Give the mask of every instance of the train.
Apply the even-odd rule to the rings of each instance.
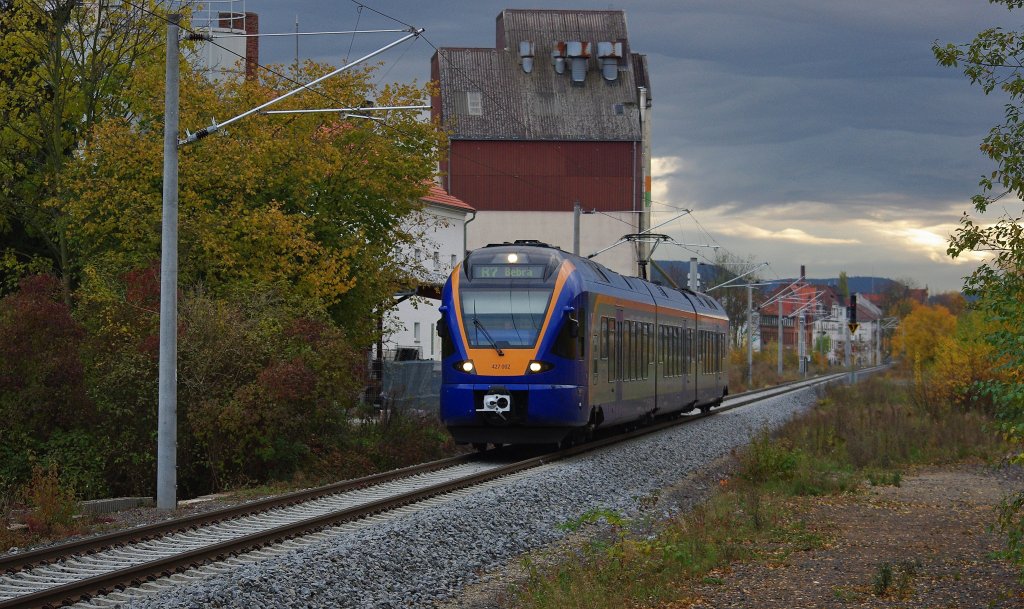
[[[697,409],[705,412],[728,396],[727,341],[730,320],[721,304],[710,296],[618,274],[592,260],[537,241],[519,240],[512,243],[492,244],[472,251],[451,273],[442,290],[437,330],[442,346],[440,418],[456,442],[484,450],[488,445],[567,444],[588,440],[598,429],[637,425],[663,415],[677,415]]]

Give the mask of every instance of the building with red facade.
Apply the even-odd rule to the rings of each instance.
[[[505,9],[496,18],[496,45],[491,48],[440,48],[432,58],[432,78],[439,88],[432,100],[432,115],[449,133],[447,157],[441,168],[444,189],[479,210],[468,230],[469,249],[491,243],[533,238],[572,251],[574,234],[573,211],[575,202],[584,210],[599,212],[582,217],[580,224],[580,254],[593,253],[619,240],[624,234],[639,232],[640,212],[649,209],[649,138],[644,138],[652,100],[645,56],[631,52],[623,10],[521,10]],[[633,274],[636,270],[633,249],[623,245],[599,256],[597,260],[619,272]]]

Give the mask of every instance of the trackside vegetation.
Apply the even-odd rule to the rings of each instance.
[[[974,395],[990,404],[997,418],[999,431],[1015,444],[1016,462],[1024,462],[1024,329],[1020,321],[1024,318],[1024,239],[1021,202],[1024,198],[1024,119],[1024,49],[1021,31],[1012,29],[1019,26],[1019,19],[1011,19],[1010,29],[996,24],[978,33],[972,41],[965,44],[936,42],[932,49],[939,65],[960,70],[971,83],[980,87],[984,94],[1002,97],[1004,112],[1001,123],[994,126],[980,144],[980,151],[993,162],[992,171],[980,177],[978,193],[971,200],[972,209],[962,215],[960,225],[950,240],[947,252],[951,258],[966,258],[983,253],[982,263],[965,281],[965,293],[975,299],[974,307],[980,316],[984,330],[976,348],[986,350],[989,360],[998,367],[999,374],[983,380],[971,388]],[[1010,555],[1024,570],[1024,496],[1024,492],[1006,504],[1001,523],[1010,541]],[[1024,5],[1020,0],[989,0],[1018,12]]]
[[[342,120],[336,115],[253,116],[181,150],[179,159],[178,388],[178,498],[263,484],[311,483],[426,459],[453,449],[436,423],[399,420],[381,424],[360,404],[369,349],[379,337],[378,321],[398,291],[414,285],[419,266],[402,254],[433,226],[415,219],[438,163],[443,133],[412,113],[395,112],[384,121]],[[184,11],[183,28],[188,32],[190,3],[144,0],[133,3],[0,0],[0,505],[34,532],[67,525],[66,505],[90,498],[154,495],[155,481],[166,16],[170,9]],[[186,59],[196,55],[183,39],[180,87],[180,135],[236,116],[335,69],[315,62],[261,69],[253,78],[227,77],[214,81]],[[415,84],[384,84],[373,66],[357,67],[286,99],[278,109],[360,106],[369,98],[383,107],[421,104],[430,91]]]
[[[775,561],[797,550],[819,547],[826,540],[808,530],[794,514],[794,498],[858,492],[869,485],[898,485],[908,466],[947,463],[973,458],[994,462],[1006,455],[1007,445],[989,430],[994,419],[982,410],[932,405],[916,398],[911,381],[897,375],[869,379],[853,386],[833,385],[812,411],[786,425],[777,434],[759,433],[745,450],[738,452],[736,474],[720,482],[712,497],[694,510],[667,521],[654,523],[626,522],[618,515],[599,510],[570,525],[600,521],[606,523],[605,531],[580,548],[555,557],[556,566],[526,560],[527,582],[510,592],[519,609],[639,607],[688,599],[693,583],[714,583],[713,570],[735,561]],[[892,586],[892,572],[888,581],[879,580],[877,586]]]

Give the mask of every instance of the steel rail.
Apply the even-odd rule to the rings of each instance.
[[[228,557],[260,549],[286,540],[446,494],[529,469],[607,447],[769,398],[846,378],[847,373],[843,372],[811,379],[804,379],[765,389],[750,391],[733,396],[732,402],[708,411],[665,420],[625,433],[589,442],[439,484],[272,528],[208,546],[72,582],[0,602],[0,609],[24,609],[69,604],[114,592],[222,560]],[[456,457],[272,498],[199,515],[31,552],[4,559],[7,564],[16,564],[13,558],[31,558],[37,563],[88,551],[87,546],[101,541],[105,547],[121,544],[113,539],[133,540],[152,537],[164,532],[178,531],[244,514],[296,503],[348,489],[357,489],[477,459],[477,454]],[[860,371],[870,373],[881,367]]]
[[[72,542],[21,553],[0,557],[0,573],[14,573],[34,566],[77,555],[96,552],[108,548],[136,541],[141,541],[214,523],[273,509],[297,504],[323,497],[450,467],[480,459],[477,454],[465,454],[457,456],[363,477],[258,500],[153,524],[86,538]]]

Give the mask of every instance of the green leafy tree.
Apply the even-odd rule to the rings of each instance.
[[[972,198],[973,214],[965,212],[948,248],[949,255],[955,258],[970,252],[987,251],[992,256],[967,278],[964,292],[977,298],[975,305],[987,324],[986,340],[993,348],[992,360],[1002,363],[998,378],[981,382],[982,394],[994,403],[1002,432],[1018,446],[1018,460],[1024,460],[1024,454],[1019,450],[1024,442],[1024,346],[1024,329],[1020,322],[1024,317],[1024,226],[1019,201],[1024,200],[1024,56],[1024,33],[994,26],[981,32],[968,44],[936,43],[932,50],[941,65],[960,69],[971,82],[981,87],[985,94],[1002,94],[1006,99],[1003,122],[991,129],[981,144],[981,151],[994,162],[994,169],[980,179],[981,192]],[[1023,494],[1003,513],[1003,524],[1010,537],[1010,556],[1024,565],[1024,510]],[[989,0],[1013,10],[1024,7],[1023,0]],[[981,219],[997,201],[1003,201],[998,218]]]
[[[1020,33],[996,27],[982,31],[968,44],[935,44],[932,50],[941,65],[959,68],[975,84],[981,86],[985,94],[1001,93],[1008,98],[1003,123],[992,128],[981,144],[981,149],[995,164],[995,168],[980,180],[981,192],[972,198],[975,215],[965,213],[947,251],[954,259],[968,252],[987,251],[993,255],[966,279],[965,292],[978,298],[976,306],[994,325],[986,337],[995,349],[997,358],[1004,362],[1009,376],[1005,381],[993,381],[987,388],[995,399],[1004,431],[1019,442],[1024,442],[1024,351],[1020,347],[1024,340],[1024,328],[1019,324],[1024,315],[1024,233],[1019,203],[1016,213],[1011,212],[1012,202],[1000,207],[1005,211],[993,222],[980,220],[992,204],[1004,198],[1024,200],[1024,123],[1021,112],[1024,99],[1024,36]],[[1022,0],[991,0],[1012,10],[1024,7]]]
[[[302,310],[328,311],[353,339],[371,340],[374,329],[373,314],[406,279],[407,272],[395,261],[400,247],[416,237],[402,222],[414,209],[436,167],[440,136],[435,126],[396,112],[383,123],[367,120],[340,121],[336,115],[251,116],[222,132],[181,149],[179,176],[181,283],[198,284],[220,296],[245,286],[289,286],[278,292]],[[69,213],[75,228],[68,241],[83,266],[112,277],[148,264],[159,256],[162,155],[162,68],[138,71],[128,91],[134,120],[110,119],[96,125],[90,147],[76,160]],[[309,63],[261,80],[236,80],[213,84],[187,65],[182,65],[181,126],[209,125],[212,118],[234,116],[330,71],[331,67]],[[416,86],[396,85],[374,88],[370,69],[350,71],[324,82],[316,91],[304,91],[283,102],[280,109],[359,104],[370,97],[385,105],[407,105],[421,101],[426,92]]]
[[[65,303],[70,304],[77,265],[68,243],[71,226],[66,207],[71,197],[66,181],[66,166],[89,144],[93,126],[111,116],[131,118],[122,91],[133,70],[147,61],[160,62],[155,51],[163,31],[159,1],[143,0],[137,3],[81,2],[74,0],[5,0],[0,11],[0,236],[5,237],[0,250],[0,271],[5,275],[3,283],[9,290],[17,281],[7,276],[52,269],[61,278]]]

